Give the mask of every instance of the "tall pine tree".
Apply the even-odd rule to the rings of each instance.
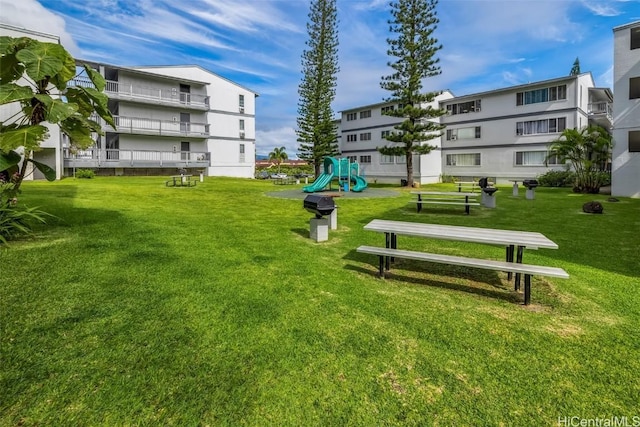
[[[298,156],[302,159],[313,163],[316,177],[320,174],[320,170],[324,157],[338,155],[339,151],[337,140],[337,132],[333,117],[331,104],[335,97],[335,92],[338,69],[338,41],[336,0],[313,0],[310,5],[309,20],[307,27],[309,38],[306,44],[308,48],[303,51],[302,58],[303,76],[298,91],[300,97],[298,104],[297,134],[299,143]]]
[[[381,154],[395,156],[406,156],[407,184],[413,187],[413,154],[427,154],[436,147],[423,142],[439,137],[444,126],[430,120],[444,115],[447,111],[427,106],[439,93],[422,93],[422,79],[441,74],[436,54],[442,47],[433,35],[439,21],[436,16],[437,0],[398,0],[390,3],[392,19],[388,20],[390,32],[396,34],[396,38],[386,39],[389,47],[387,54],[396,59],[387,63],[393,70],[392,74],[382,78],[381,87],[391,92],[391,96],[384,101],[400,104],[400,108],[389,111],[384,114],[405,119],[401,124],[394,126],[395,130],[385,138],[392,144],[377,149]]]

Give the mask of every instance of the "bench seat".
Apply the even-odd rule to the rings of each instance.
[[[466,202],[462,200],[460,201],[440,201],[443,200],[452,200],[450,199],[424,199],[422,200],[412,200],[410,201],[414,203],[427,204],[444,204],[459,205],[480,206],[480,203],[476,202]]]
[[[372,254],[379,256],[379,275],[384,278],[385,257],[410,259],[475,268],[525,274],[524,301],[527,306],[530,302],[530,279],[532,275],[536,275],[568,279],[570,275],[561,268],[518,263],[465,257],[396,249],[368,246],[361,246],[357,248],[357,252]]]

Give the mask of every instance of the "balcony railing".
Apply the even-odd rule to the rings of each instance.
[[[608,116],[608,117],[612,117],[612,107],[611,103],[607,102],[598,102],[594,103],[588,103],[588,114],[604,114]]]
[[[107,80],[105,90],[109,97],[114,99],[119,98],[137,100],[143,102],[148,102],[156,104],[174,105],[202,110],[208,110],[209,106],[209,97],[204,95],[195,94],[180,92],[175,88],[169,89],[149,88]],[[78,77],[72,80],[71,85],[86,87],[93,87],[93,83],[87,78]]]
[[[210,152],[179,151],[138,150],[118,149],[104,149],[92,148],[81,150],[73,150],[69,148],[64,148],[63,153],[65,167],[104,168],[128,168],[132,167],[147,168],[195,167],[206,167],[210,166]]]
[[[205,138],[209,136],[209,124],[192,122],[185,122],[162,120],[143,118],[124,116],[113,116],[116,127],[116,133],[122,133],[161,136],[180,136],[196,138]],[[94,115],[92,119],[100,123],[104,131],[114,132],[114,130],[101,119]]]

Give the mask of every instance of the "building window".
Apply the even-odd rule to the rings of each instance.
[[[347,156],[348,161],[351,162],[357,162],[357,156]]]
[[[395,159],[397,164],[406,164],[406,156],[404,155],[399,155],[398,157],[397,155]]]
[[[347,121],[352,121],[357,119],[357,113],[347,113]]]
[[[629,131],[628,134],[628,151],[631,152],[640,152],[640,131]]]
[[[245,129],[245,123],[244,119],[240,119],[239,122],[239,130],[244,131]]]
[[[381,112],[383,115],[390,112],[394,111],[394,107],[393,105],[391,106],[386,106],[381,108]]]
[[[478,125],[477,127],[472,127],[452,129],[447,129],[446,134],[446,140],[469,139],[477,139],[481,137],[481,129]]]
[[[371,155],[363,155],[365,156],[360,156],[360,163],[371,163]]]
[[[636,99],[640,98],[640,77],[629,78],[629,99]]]
[[[631,28],[630,31],[630,40],[631,38],[630,45],[630,49],[636,49],[640,48],[640,27],[635,27],[637,28]]]
[[[357,134],[348,134],[347,137],[347,142],[353,142],[357,141]]]
[[[385,155],[381,154],[380,157],[380,164],[393,164],[394,162],[394,156],[389,155]]]
[[[239,144],[239,161],[240,163],[244,163],[245,161],[245,144]]]
[[[369,118],[371,117],[371,110],[360,111],[360,119]]]
[[[360,136],[360,140],[363,141],[367,141],[371,140],[371,133],[369,132],[365,133],[361,133]]]
[[[560,133],[566,129],[566,118],[562,117],[558,118],[519,122],[516,123],[516,135],[530,135],[539,134]]]
[[[245,100],[244,95],[240,94],[239,97],[239,111],[240,113],[244,113],[245,104]]]
[[[560,85],[551,87],[516,93],[516,106],[524,105],[566,99],[566,85]]]
[[[547,151],[525,151],[521,152],[516,152],[516,166],[535,166],[558,165],[563,164],[559,160],[558,156]]]
[[[383,131],[381,131],[381,137],[382,139],[386,139],[391,133],[391,131],[387,130]]]
[[[481,112],[481,99],[471,101],[462,103],[450,104],[445,106],[448,113],[452,115],[469,113],[472,112]]]
[[[446,166],[481,166],[481,153],[471,153],[469,154],[446,154]]]

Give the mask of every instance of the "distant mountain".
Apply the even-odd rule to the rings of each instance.
[[[269,156],[267,155],[261,155],[257,154],[256,156],[256,160],[268,160],[269,158]]]

